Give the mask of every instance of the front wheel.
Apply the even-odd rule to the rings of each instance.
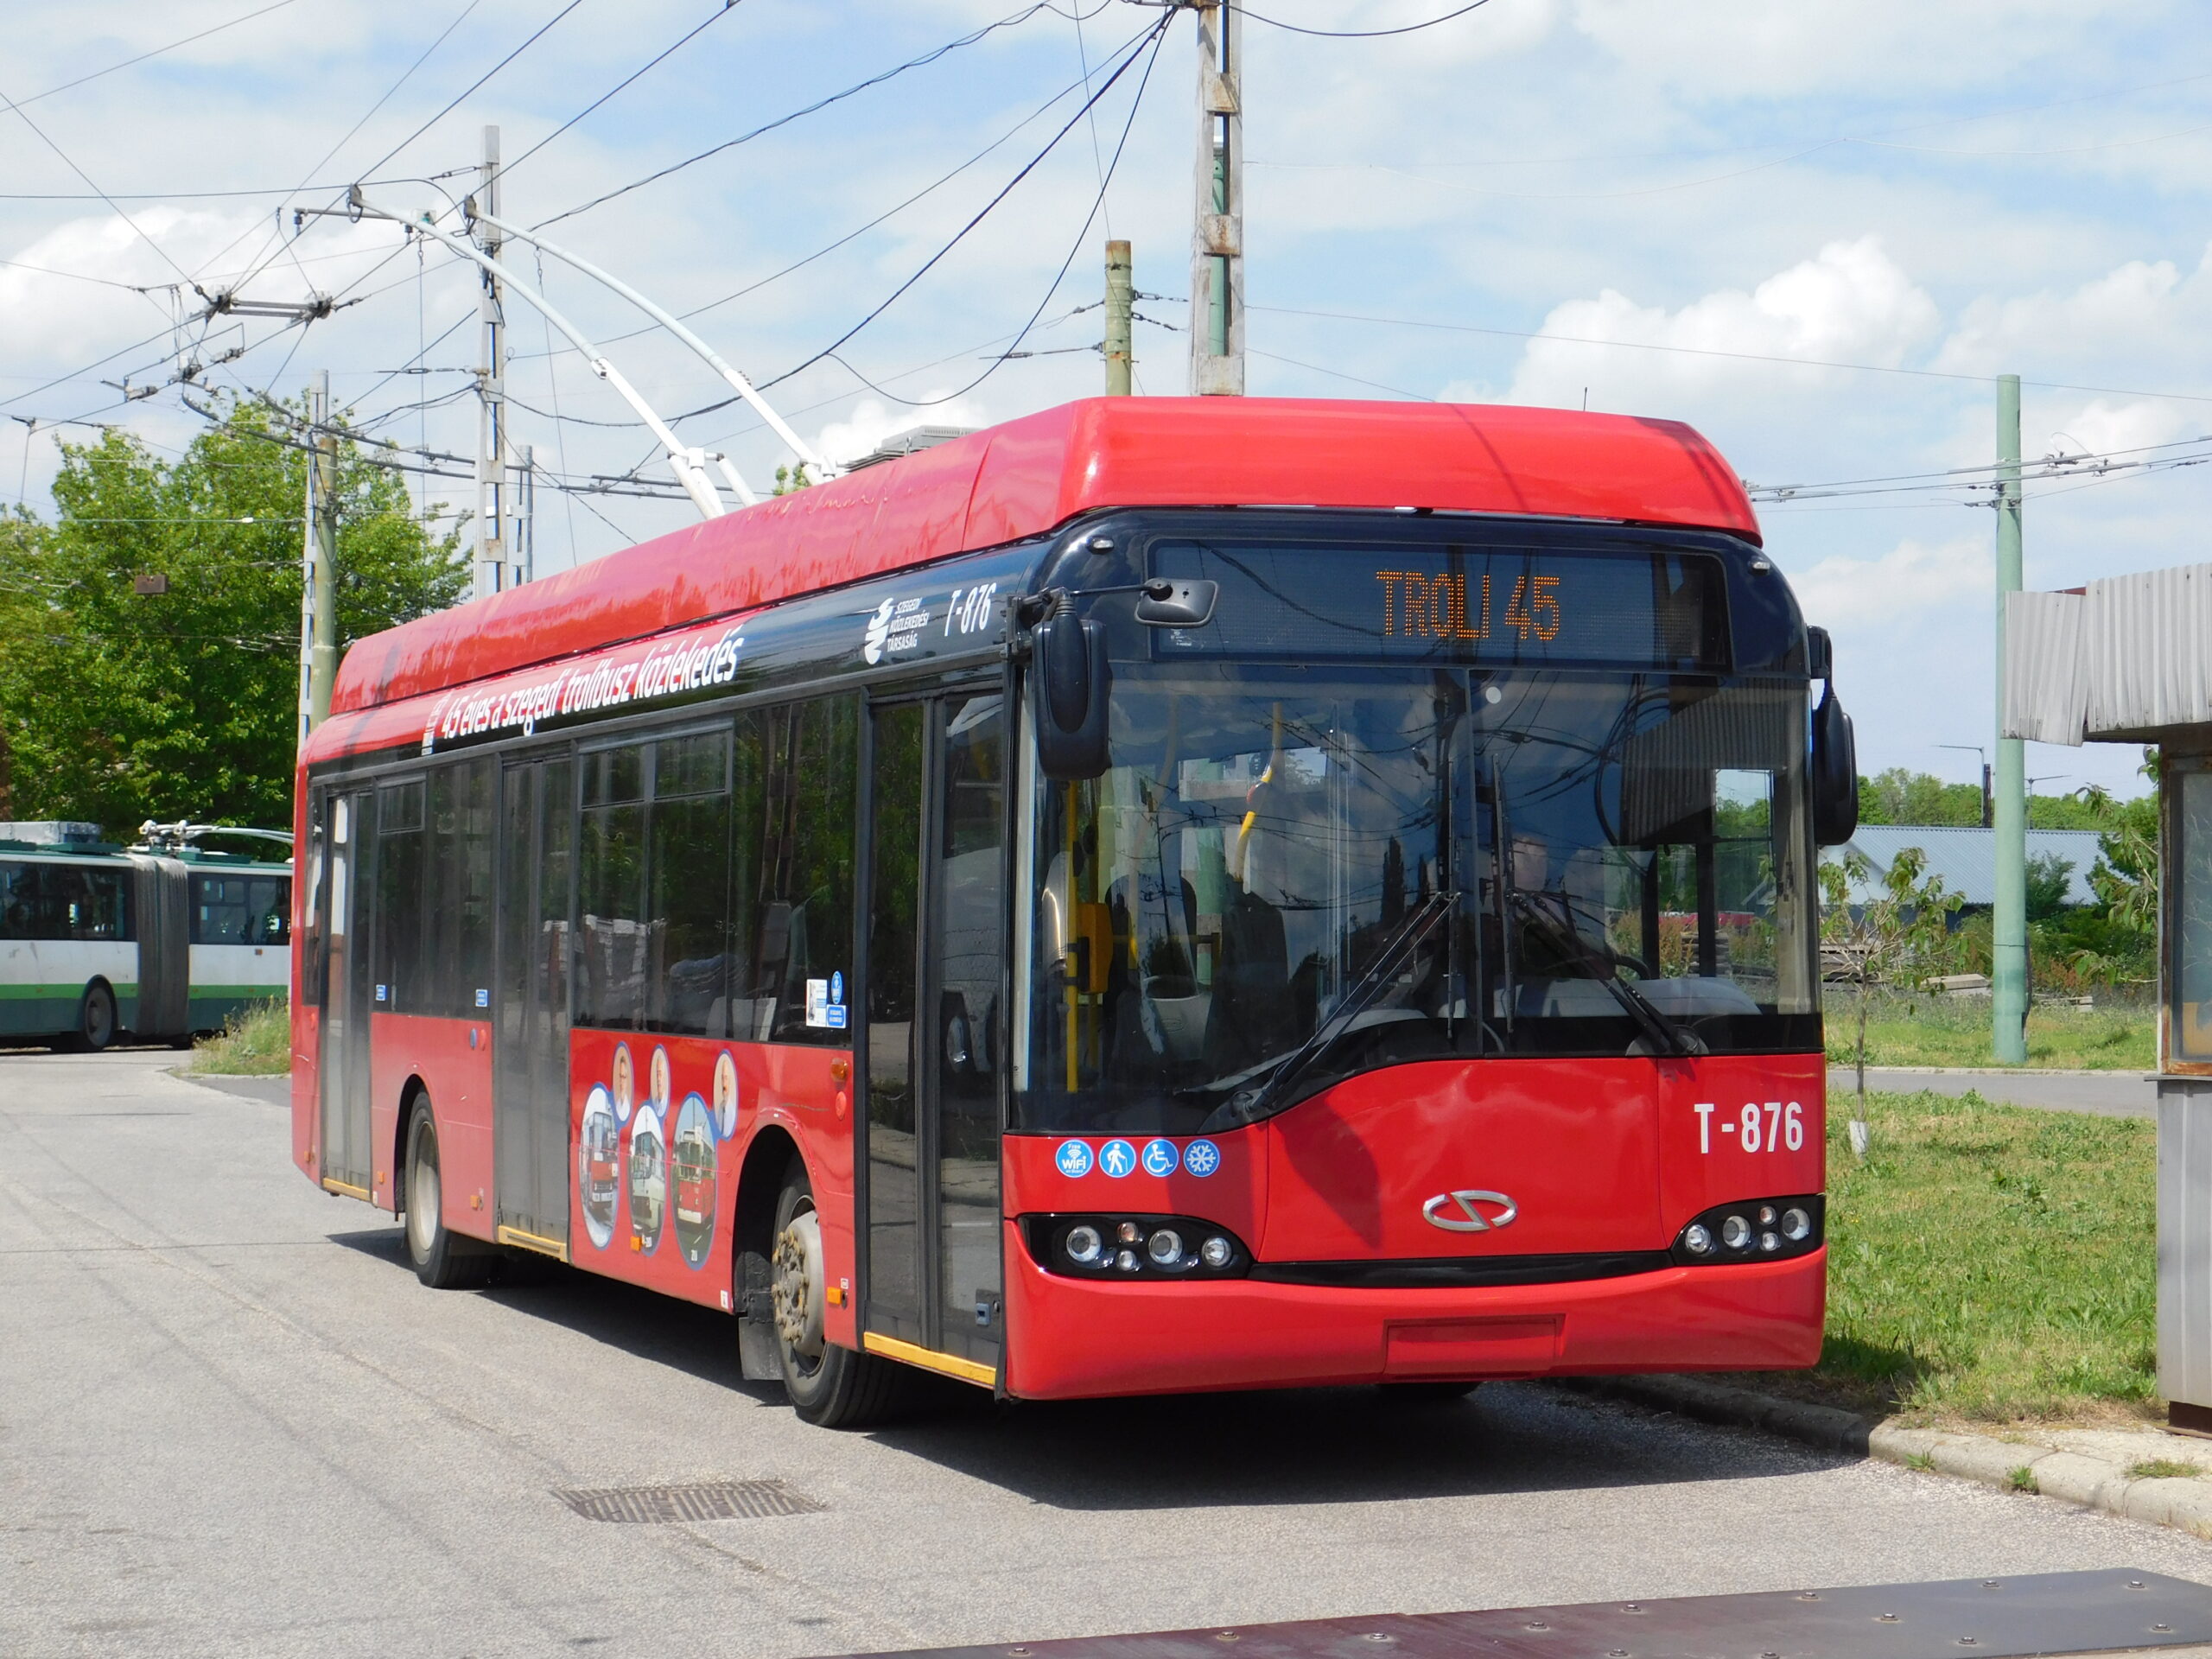
[[[98,1052],[110,1046],[117,1032],[116,1006],[111,990],[104,983],[95,982],[87,987],[81,1000],[77,1026],[55,1046],[71,1052]]]
[[[906,1379],[895,1363],[831,1344],[824,1334],[826,1291],[819,1219],[804,1163],[795,1159],[787,1172],[777,1203],[770,1275],[774,1329],[782,1379],[796,1414],[808,1423],[828,1427],[861,1427],[881,1421],[895,1409]]]
[[[409,1256],[421,1282],[433,1288],[469,1287],[486,1283],[494,1258],[479,1242],[456,1235],[442,1222],[442,1196],[437,1132],[428,1101],[419,1102],[410,1126],[406,1168],[404,1233]]]

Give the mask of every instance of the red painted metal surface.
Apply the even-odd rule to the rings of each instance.
[[[747,1161],[764,1133],[781,1130],[805,1159],[821,1218],[826,1274],[849,1293],[854,1274],[852,1124],[849,1084],[849,1052],[808,1046],[737,1043],[649,1033],[578,1030],[571,1037],[569,1125],[570,1260],[577,1267],[707,1306],[728,1307],[738,1188]],[[714,1223],[703,1240],[680,1220],[675,1154],[690,1103],[696,1101],[711,1131],[711,1154],[704,1178]],[[651,1119],[666,1151],[659,1177],[661,1215],[652,1226],[651,1194],[641,1206],[636,1157],[640,1124]],[[857,1345],[850,1296],[826,1311],[826,1328],[834,1341]],[[613,1113],[617,1135],[610,1149],[598,1150],[586,1120],[597,1109]],[[585,1190],[596,1179],[612,1181],[612,1193],[594,1211]],[[762,1148],[780,1166],[780,1154]]]
[[[1733,473],[1699,434],[1680,423],[1539,409],[1287,399],[1121,398],[1074,402],[686,529],[550,577],[365,639],[349,650],[337,675],[333,712],[355,711],[1044,531],[1085,511],[1116,506],[1300,505],[1384,509],[1398,506],[1626,521],[1725,530],[1756,539],[1758,523]]]
[[[1249,1281],[1096,1282],[1047,1274],[1035,1264],[1011,1221],[1005,1228],[1008,1390],[1025,1398],[1054,1398],[1286,1386],[1350,1385],[1403,1379],[1803,1368],[1818,1360],[1825,1291],[1826,1250],[1790,1262],[1664,1269],[1613,1279],[1547,1285],[1414,1289],[1346,1289]]]
[[[394,1210],[401,1157],[399,1110],[411,1087],[418,1082],[429,1096],[437,1134],[443,1221],[454,1233],[489,1240],[495,1225],[491,1022],[419,1015],[372,1014],[370,1018],[371,1141],[375,1160],[373,1202],[386,1211]]]

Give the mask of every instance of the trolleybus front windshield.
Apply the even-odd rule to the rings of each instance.
[[[1018,1128],[1197,1132],[1250,1122],[1360,1070],[1449,1057],[1797,1052],[1817,1046],[1817,943],[1805,797],[1806,686],[1802,681],[1546,668],[1294,667],[1188,660],[1117,666],[1110,720],[1113,765],[1098,779],[1071,785],[1036,780],[1030,928],[1019,957],[1027,1039],[1014,1105]]]

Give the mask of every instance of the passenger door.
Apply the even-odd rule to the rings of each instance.
[[[328,942],[320,1052],[320,1179],[325,1187],[365,1199],[371,1198],[373,1154],[371,1127],[370,1019],[373,994],[371,957],[373,899],[374,791],[369,789],[333,791],[327,798],[330,849],[329,878],[322,888],[322,934]]]
[[[869,885],[865,1020],[867,1202],[864,1345],[986,1383],[998,1375],[1003,1327],[1000,1236],[1001,1014],[1005,931],[1004,848],[1006,748],[1001,695],[995,686],[874,706],[871,712]]]
[[[566,1257],[569,1232],[569,1048],[575,791],[573,760],[565,754],[509,763],[502,777],[499,898],[499,1020],[494,1051],[496,1194],[500,1238]]]

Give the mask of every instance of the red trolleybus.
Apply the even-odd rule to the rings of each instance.
[[[1826,636],[1805,626],[1731,469],[1684,425],[1539,410],[1231,399],[1080,402],[880,464],[360,642],[301,762],[294,1156],[322,1187],[395,1211],[426,1283],[477,1282],[502,1252],[532,1251],[733,1313],[744,1375],[782,1379],[802,1416],[850,1425],[882,1410],[907,1365],[1025,1397],[1811,1364],[1823,1313],[1823,1071],[1814,860],[1856,810],[1849,727],[1829,690]]]

